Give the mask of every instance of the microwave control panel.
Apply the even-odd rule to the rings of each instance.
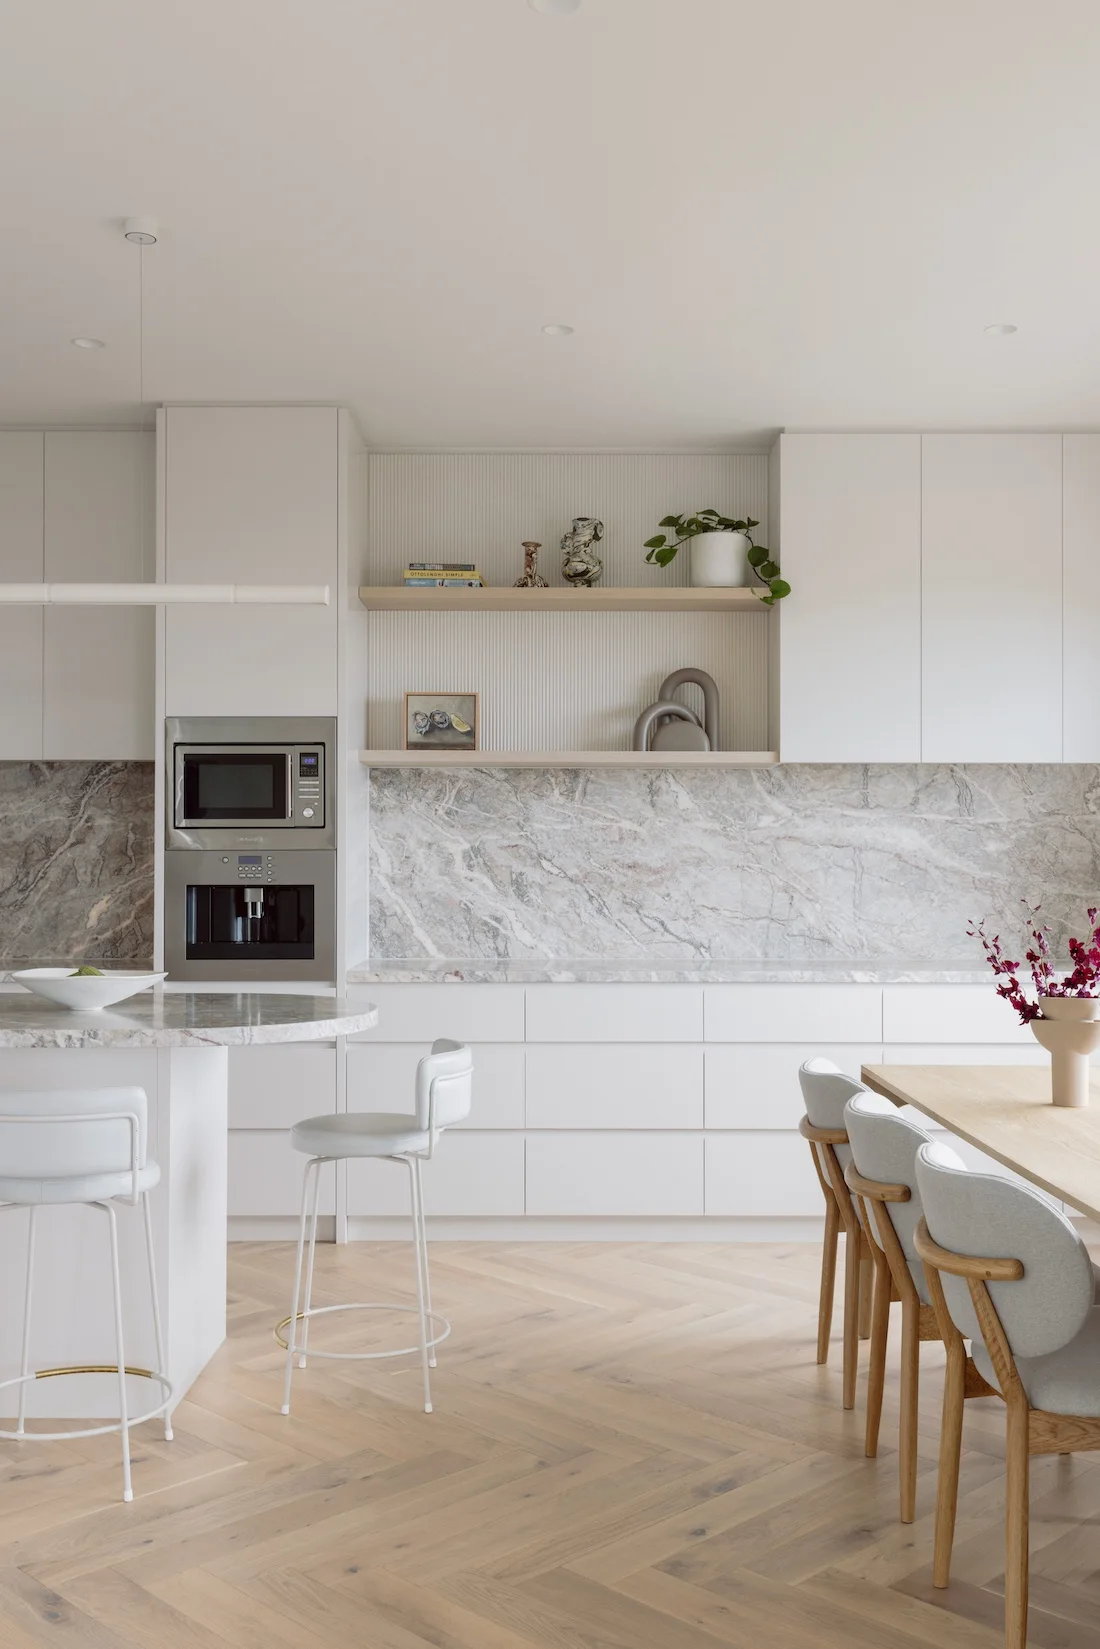
[[[319,748],[299,748],[292,753],[293,814],[295,822],[300,821],[308,825],[324,825],[323,791],[324,777],[323,750]]]

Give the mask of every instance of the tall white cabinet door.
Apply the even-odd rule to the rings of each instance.
[[[153,608],[58,607],[45,611],[44,752],[47,759],[153,759],[154,734],[155,613]],[[124,432],[47,433],[45,440],[45,565],[47,581],[102,582],[141,582],[154,577],[155,436]]]
[[[43,582],[43,438],[41,433],[0,432],[0,578],[5,582]],[[40,758],[42,754],[42,678],[43,634],[42,607],[10,607],[0,609],[0,760]]]
[[[1100,616],[1100,434],[1068,434],[1063,437],[1063,606],[1064,632],[1063,759],[1067,762],[1100,762]]]
[[[171,407],[167,410],[164,472],[166,577],[171,582],[302,583],[330,585],[332,603],[327,607],[171,608],[166,612],[166,710],[169,715],[336,715],[338,692],[336,653],[337,573],[338,415],[334,407]]]
[[[1062,439],[1060,435],[962,434],[922,437],[922,760],[930,762],[1056,762],[1062,760]]]
[[[783,435],[779,450],[782,523],[781,565],[794,593],[780,608],[780,752],[783,762],[917,762],[920,752],[920,436],[903,434]]]

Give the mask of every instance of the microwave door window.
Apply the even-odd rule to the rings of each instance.
[[[242,822],[284,820],[288,817],[288,760],[285,753],[255,754],[194,753],[184,756],[183,792],[184,812],[188,822],[227,821]]]

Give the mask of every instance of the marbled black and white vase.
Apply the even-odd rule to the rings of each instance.
[[[593,547],[603,539],[603,523],[597,519],[588,517],[574,518],[571,530],[564,534],[561,541],[562,557],[562,575],[567,583],[581,587],[590,587],[598,581],[603,571],[603,563]]]

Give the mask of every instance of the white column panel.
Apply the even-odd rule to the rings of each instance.
[[[45,610],[44,753],[47,759],[153,760],[154,751],[154,609],[57,606]],[[45,579],[51,582],[140,582],[152,579],[155,494],[155,437],[150,434],[88,431],[45,434]]]
[[[1068,434],[1063,437],[1063,610],[1064,634],[1063,759],[1068,762],[1100,762],[1100,647],[1096,644],[1100,629],[1100,434]]]
[[[38,759],[43,755],[43,614],[42,608],[0,607],[0,760]],[[43,582],[43,435],[29,432],[0,432],[0,579],[4,582]]]
[[[1062,442],[1060,435],[962,434],[922,437],[922,760],[926,762],[1056,762],[1062,759]]]
[[[782,573],[793,589],[779,609],[782,640],[779,675],[780,755],[784,762],[892,762],[920,760],[920,436],[908,434],[794,434],[781,437]]]
[[[529,1045],[526,1051],[527,1091],[527,1126],[532,1129],[691,1129],[703,1126],[703,1049],[689,1044],[643,1045],[586,1043],[582,1045],[554,1044]]]
[[[546,1132],[527,1136],[526,1169],[527,1181],[526,1212],[530,1215],[557,1216],[685,1216],[703,1213],[703,1139],[701,1133],[584,1133]]]

